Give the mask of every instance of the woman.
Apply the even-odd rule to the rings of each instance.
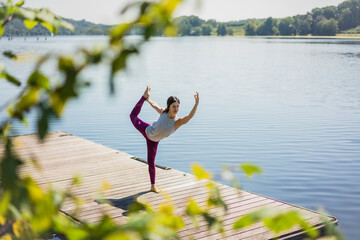
[[[163,108],[159,107],[156,103],[149,98],[150,94],[149,93],[151,89],[150,85],[148,85],[147,88],[139,101],[135,106],[130,115],[130,119],[137,130],[145,137],[147,144],[147,160],[149,168],[150,179],[151,183],[151,191],[158,193],[162,190],[156,188],[155,183],[155,158],[159,141],[169,136],[173,133],[180,127],[188,122],[194,115],[196,111],[197,107],[199,103],[199,92],[194,95],[195,100],[195,104],[189,115],[181,118],[177,117],[177,113],[179,109],[180,100],[176,97],[172,96],[168,98],[167,103],[167,108]],[[145,122],[138,118],[142,106],[145,100],[149,102],[149,103],[160,115],[159,119],[151,125],[151,124]]]

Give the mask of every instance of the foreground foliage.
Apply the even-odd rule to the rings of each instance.
[[[68,218],[59,211],[66,199],[77,203],[81,202],[71,191],[73,186],[79,184],[79,179],[75,177],[71,186],[61,191],[52,189],[44,190],[37,185],[31,176],[20,176],[18,171],[21,165],[31,163],[38,167],[36,159],[20,159],[14,152],[14,144],[11,136],[11,126],[15,120],[25,121],[27,113],[31,110],[37,110],[39,114],[37,120],[38,135],[40,139],[44,139],[49,128],[49,121],[54,116],[60,118],[68,101],[79,96],[79,90],[87,84],[79,79],[79,74],[91,65],[107,62],[109,66],[109,88],[111,93],[115,92],[114,75],[125,68],[129,56],[139,53],[140,47],[156,33],[161,32],[168,36],[175,36],[177,32],[171,17],[180,0],[162,0],[158,2],[139,2],[128,5],[123,11],[133,8],[139,9],[139,15],[133,22],[117,25],[110,30],[108,44],[105,48],[79,49],[71,56],[65,55],[48,54],[41,57],[26,82],[22,84],[16,77],[9,74],[4,65],[0,63],[0,78],[23,89],[15,100],[5,105],[9,116],[1,125],[0,133],[3,151],[1,155],[0,170],[0,223],[2,227],[0,233],[1,239],[35,239],[44,238],[54,231],[64,235],[69,239],[162,239],[177,238],[177,231],[185,226],[182,216],[177,215],[170,197],[168,202],[155,209],[147,204],[136,203],[129,208],[129,221],[123,225],[116,225],[109,216],[103,215],[99,223],[93,224],[85,222],[79,223]],[[50,31],[56,33],[61,26],[71,30],[72,26],[45,9],[39,10],[26,9],[22,8],[24,1],[20,1],[14,4],[8,0],[1,9],[0,16],[0,33],[2,34],[6,24],[16,18],[21,19],[27,28],[31,29],[39,23]],[[313,229],[296,212],[276,213],[266,210],[261,210],[242,217],[235,222],[233,229],[240,229],[248,226],[256,222],[261,221],[276,234],[298,225],[308,232],[310,237],[316,237],[318,233]],[[213,181],[209,181],[207,207],[200,207],[194,199],[189,200],[186,210],[186,215],[190,217],[195,225],[200,218],[205,220],[209,229],[213,228],[224,234],[222,217],[214,216],[210,210],[216,208],[222,210],[225,216],[228,207],[221,197],[221,192]],[[57,70],[61,78],[55,81],[41,71],[41,67],[50,60],[57,62]],[[142,39],[135,43],[129,43],[124,40],[125,35],[134,27],[141,28]],[[199,179],[211,179],[211,174],[198,165],[193,165],[193,173]],[[242,164],[239,169],[250,177],[254,174],[262,172],[259,168],[250,164]],[[240,187],[231,168],[225,166],[223,176],[232,183],[234,187]],[[3,52],[4,56],[11,58],[17,58],[13,52]]]

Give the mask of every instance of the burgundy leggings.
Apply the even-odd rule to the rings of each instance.
[[[149,170],[151,184],[155,184],[155,157],[157,152],[158,142],[153,141],[148,138],[145,132],[146,126],[147,128],[150,124],[145,122],[138,118],[138,116],[141,110],[141,108],[143,104],[146,99],[143,95],[131,112],[130,117],[131,121],[136,129],[145,137],[147,144],[147,152],[148,172]]]

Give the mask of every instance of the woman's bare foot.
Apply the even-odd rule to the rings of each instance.
[[[161,191],[161,190],[156,188],[154,183],[153,185],[152,183],[151,187],[151,191],[156,193],[160,193]]]
[[[147,85],[147,89],[145,91],[143,95],[146,99],[148,99],[150,95],[149,93],[151,89],[151,86],[149,85]]]

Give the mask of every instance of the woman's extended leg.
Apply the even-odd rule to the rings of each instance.
[[[141,110],[141,108],[143,104],[146,99],[143,95],[141,98],[135,106],[132,111],[130,115],[130,117],[131,121],[136,129],[147,139],[147,137],[145,132],[146,126],[147,128],[150,124],[143,121],[139,118],[138,117],[139,114]]]

